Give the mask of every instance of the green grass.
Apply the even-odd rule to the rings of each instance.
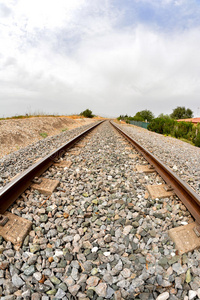
[[[45,132],[41,132],[43,133],[39,133],[41,137],[45,138],[49,135]]]
[[[180,138],[178,139],[184,142],[186,142],[194,146],[196,145],[191,141],[184,138]]]
[[[43,113],[36,112],[36,113],[29,114],[23,115],[18,115],[10,117],[1,117],[0,120],[18,119],[23,119],[37,117],[56,117],[60,116],[57,114],[53,114],[51,115]]]
[[[64,132],[68,130],[68,128],[64,128],[63,127],[62,132]]]
[[[181,140],[182,141],[190,144],[194,146],[196,145],[191,141],[187,139],[183,138],[177,138],[169,134],[164,134],[164,136],[168,137],[166,136],[170,137]]]

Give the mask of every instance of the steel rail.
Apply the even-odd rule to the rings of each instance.
[[[24,171],[4,187],[0,191],[0,214],[3,214],[16,199],[29,187],[34,177],[38,177],[45,171],[54,163],[56,159],[60,158],[65,152],[65,151],[73,146],[86,135],[104,121],[100,121],[72,139],[49,154],[44,157]]]
[[[129,135],[115,124],[112,122],[110,122],[114,128],[128,140],[144,157],[155,169],[167,184],[172,187],[173,191],[184,204],[190,212],[198,224],[200,224],[200,196],[185,182],[181,179],[168,167],[155,156],[146,149],[144,148]]]

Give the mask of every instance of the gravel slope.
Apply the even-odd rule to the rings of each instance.
[[[43,157],[48,154],[52,151],[68,141],[88,128],[93,125],[90,124],[72,129],[47,138],[43,139],[31,144],[0,159],[0,187],[5,186],[12,178],[26,169],[34,163],[38,159]]]
[[[46,135],[50,136],[58,134],[63,130],[67,130],[71,129],[94,122],[94,119],[89,119],[85,118],[81,119],[73,119],[69,117],[63,117],[34,117],[22,119],[16,119],[0,120],[0,158],[4,157],[3,156],[25,147],[44,138],[40,135],[45,133]]]

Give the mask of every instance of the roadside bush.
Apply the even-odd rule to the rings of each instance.
[[[200,124],[196,125],[198,126],[194,126],[193,134],[192,136],[192,140],[195,145],[195,146],[200,147]]]
[[[195,146],[200,147],[200,132],[198,132],[198,133],[194,139],[193,141],[195,145]]]
[[[182,137],[182,138],[186,138],[186,140],[190,132],[192,132],[193,128],[193,124],[189,122],[176,122],[176,125],[174,127],[173,134],[171,134],[177,138]]]
[[[153,119],[150,123],[147,128],[148,130],[153,131],[158,133],[163,134],[163,130],[165,122],[165,119],[161,118],[157,118]]]
[[[162,117],[163,118],[156,118],[151,121],[147,128],[148,128],[148,130],[156,132],[162,134],[171,134],[172,131],[174,127],[175,121],[171,119],[167,119]]]
[[[157,132],[157,133],[169,135],[178,138],[187,140],[193,143],[195,146],[200,147],[200,124],[196,126],[195,126],[190,122],[178,122],[174,120],[169,118],[165,118],[161,117],[162,118],[156,118],[151,121],[147,128],[151,131]]]
[[[175,125],[175,121],[172,119],[166,119],[165,117],[164,121],[165,119],[163,130],[163,134],[165,134],[170,135]]]

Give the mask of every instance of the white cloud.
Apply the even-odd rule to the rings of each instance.
[[[43,1],[37,0],[18,0],[17,2],[11,1],[7,1],[8,8],[4,3],[0,4],[4,10],[12,10],[13,12],[12,17],[17,26],[26,26],[25,30],[33,30],[36,28],[44,29],[42,28],[49,28],[51,29],[57,27],[61,27],[64,23],[69,22],[73,18],[73,14],[77,9],[81,9],[81,6],[85,4],[85,0],[75,0],[71,1],[67,0],[41,0]]]
[[[9,16],[11,13],[11,9],[10,11],[9,7],[7,7],[4,3],[0,3],[0,16],[1,18],[5,18]]]
[[[8,0],[9,13],[4,15],[0,28],[1,41],[0,52],[0,116],[26,113],[30,108],[34,111],[42,111],[52,113],[78,113],[87,107],[97,114],[117,115],[125,113],[133,115],[139,110],[150,109],[156,114],[162,113],[171,113],[173,108],[180,105],[192,108],[196,112],[198,105],[198,96],[200,92],[199,75],[200,65],[199,46],[199,28],[167,34],[163,32],[140,25],[133,27],[120,28],[115,26],[120,16],[119,10],[112,7],[109,1],[102,2],[81,0],[71,1],[62,0],[52,1],[37,1],[21,0],[17,3]]]

